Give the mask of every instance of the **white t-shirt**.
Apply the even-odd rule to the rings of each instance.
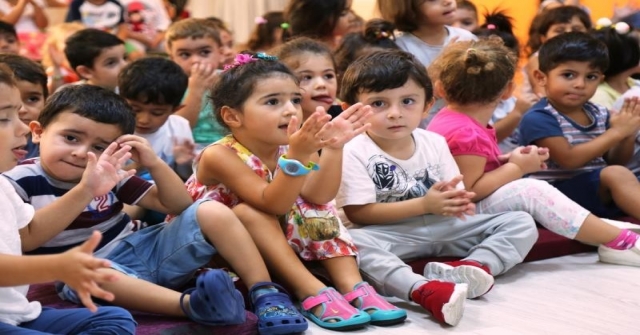
[[[445,139],[441,135],[419,128],[413,131],[412,135],[415,142],[415,151],[412,157],[406,160],[399,159],[391,156],[383,151],[365,134],[357,136],[345,145],[343,157],[343,173],[336,201],[338,207],[376,203],[384,203],[401,201],[424,196],[430,187],[438,181],[448,181],[460,174],[458,166],[450,152]],[[461,189],[465,186],[461,183],[456,186]]]
[[[33,16],[34,14],[34,10],[33,5],[30,3],[26,5],[22,15],[21,16],[14,26],[17,32],[18,33],[22,33],[39,32],[40,30],[35,23]],[[0,11],[3,15],[7,15],[11,11],[13,7],[8,1],[4,0],[0,0]],[[37,5],[42,8],[44,8],[43,0],[31,0]]]
[[[27,225],[33,218],[35,211],[31,205],[24,203],[15,191],[13,187],[6,178],[0,176],[0,253],[8,255],[22,255],[21,242],[19,234],[19,230]],[[0,322],[15,325],[36,319],[41,314],[41,304],[38,302],[29,302],[26,297],[29,286],[27,285],[12,287],[0,287]],[[2,275],[11,275],[5,271]]]
[[[192,131],[188,121],[183,117],[176,115],[170,115],[165,124],[158,129],[155,133],[149,134],[135,134],[148,140],[156,153],[163,161],[170,165],[174,163],[173,151],[174,143],[174,139],[180,142],[187,140],[192,142],[194,141]]]
[[[477,40],[477,37],[469,31],[456,27],[444,26],[448,31],[448,35],[442,45],[430,45],[420,39],[411,33],[407,32],[400,34],[396,37],[396,43],[399,48],[414,55],[418,60],[426,66],[429,66],[441,52],[445,46],[449,44],[454,37],[458,37],[457,41],[472,40]]]

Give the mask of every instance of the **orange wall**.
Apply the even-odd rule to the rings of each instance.
[[[478,8],[480,15],[487,10],[491,11],[498,8],[507,10],[509,15],[513,17],[515,21],[516,35],[525,43],[528,35],[528,29],[531,21],[535,15],[539,4],[539,0],[471,0]],[[615,5],[621,6],[632,1],[624,0],[582,0],[581,3],[590,9],[593,22],[602,17],[611,17],[613,13],[613,9]]]

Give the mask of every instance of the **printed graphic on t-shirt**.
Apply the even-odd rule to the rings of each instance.
[[[423,169],[417,170],[412,176],[398,164],[392,160],[382,155],[375,155],[370,158],[367,165],[367,170],[370,177],[376,186],[376,202],[386,203],[406,200],[421,197],[425,195],[430,187],[437,181],[430,177],[429,171],[433,166],[427,166]]]

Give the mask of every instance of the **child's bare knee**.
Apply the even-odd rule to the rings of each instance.
[[[617,165],[612,165],[606,167],[601,170],[600,177],[601,184],[611,187],[617,185],[633,185],[631,183],[636,182],[637,184],[637,179],[633,173],[627,168],[623,166]]]

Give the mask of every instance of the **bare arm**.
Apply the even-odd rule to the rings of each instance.
[[[34,9],[33,18],[34,21],[36,25],[39,29],[44,30],[48,25],[48,18],[43,8],[32,2],[32,5]]]
[[[8,13],[4,14],[0,14],[0,20],[4,21],[13,25],[15,25],[23,14],[24,10],[26,6],[29,2],[29,0],[18,0],[17,4],[11,8],[11,9]]]
[[[507,163],[492,171],[484,173],[484,168],[486,164],[486,158],[480,156],[466,155],[454,156],[455,160],[460,169],[461,174],[464,176],[463,182],[467,190],[476,194],[472,201],[476,202],[485,198],[507,183],[519,179],[523,176],[522,170],[515,164],[511,163]]]
[[[342,161],[343,149],[338,149],[324,148],[319,158],[318,163],[321,169],[310,174],[305,182],[300,195],[306,200],[312,203],[319,204],[324,204],[329,202],[334,199],[340,186],[342,174]],[[318,155],[313,156],[312,160],[317,159]]]
[[[418,198],[397,202],[383,203],[374,203],[363,205],[351,205],[343,207],[344,212],[351,222],[364,225],[382,225],[425,214],[421,204],[422,200]]]
[[[216,78],[216,69],[210,64],[204,64],[200,63],[192,65],[191,72],[189,79],[188,92],[183,102],[184,106],[174,113],[183,117],[189,121],[191,128],[193,128],[197,125],[200,113],[202,109],[203,97],[212,86]]]
[[[563,136],[549,137],[538,140],[534,143],[538,146],[549,148],[551,159],[565,169],[576,169],[583,166],[595,158],[603,156],[626,137],[609,128],[605,133],[590,141],[580,144],[572,146]]]

